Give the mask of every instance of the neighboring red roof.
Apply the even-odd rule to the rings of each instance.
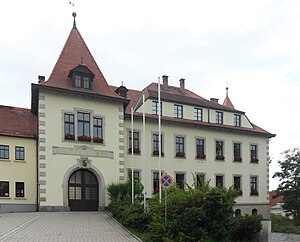
[[[236,110],[232,110],[232,107],[228,107],[206,99],[194,93],[187,89],[184,89],[184,92],[181,91],[179,87],[169,86],[168,85],[168,90],[164,90],[162,84],[161,87],[161,100],[169,101],[179,103],[197,106],[210,108],[232,112],[232,111],[240,113],[244,113],[243,112]],[[153,99],[157,99],[158,93],[157,94],[158,84],[156,83],[152,83],[143,90],[147,93],[146,97],[149,98]]]
[[[123,98],[113,92],[107,83],[102,73],[88,48],[77,28],[72,28],[68,38],[56,63],[48,80],[40,84],[40,85],[60,88],[88,93],[97,94],[101,95],[115,98],[122,99]],[[84,89],[74,88],[72,81],[68,76],[69,72],[73,69],[79,65],[79,64],[84,65],[95,74],[90,90]]]
[[[191,105],[197,105],[210,108],[233,112],[244,113],[244,112],[233,109],[211,101],[205,99],[190,91],[186,88],[184,93],[180,92],[179,88],[171,86],[167,86],[170,88],[167,90],[161,90],[161,99],[177,103],[183,103]],[[252,128],[237,127],[235,126],[196,121],[187,119],[183,119],[165,116],[161,116],[161,120],[175,122],[184,123],[200,127],[215,128],[225,130],[230,130],[240,132],[253,133],[262,135],[270,137],[276,136],[261,128],[256,125],[252,124]],[[127,115],[131,115],[131,108],[135,107],[135,106],[139,107],[142,103],[141,99],[137,106],[137,103],[141,96],[142,92],[137,90],[128,89],[127,98],[131,100],[125,111]],[[145,94],[145,99],[154,98],[152,99],[157,99],[157,83],[152,83],[143,90]],[[159,116],[151,114],[146,114],[146,117],[152,119],[157,119]],[[138,117],[142,115],[141,113],[135,111],[134,115]],[[116,90],[118,87],[111,86],[112,90]]]
[[[37,136],[37,118],[36,116],[32,114],[30,109],[20,108],[0,105],[0,135],[11,136],[23,137],[32,138],[36,138]]]
[[[270,207],[272,207],[276,205],[278,203],[283,203],[283,196],[279,196],[275,198],[272,197],[276,195],[276,191],[272,191],[270,192],[269,193],[269,197]]]
[[[227,95],[226,98],[224,100],[223,105],[229,108],[234,109],[235,109],[229,97]]]

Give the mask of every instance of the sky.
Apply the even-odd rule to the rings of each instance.
[[[226,86],[229,86],[229,96],[236,109],[244,111],[251,122],[277,135],[270,142],[270,174],[280,170],[277,161],[283,159],[281,152],[299,146],[300,94],[300,0],[254,0],[250,1],[242,0],[153,0],[149,1],[141,0],[42,0],[15,0],[0,2],[0,23],[1,27],[0,48],[0,105],[30,108],[31,102],[31,83],[37,83],[39,75],[49,77],[73,25],[72,11],[77,13],[76,22],[79,30],[107,81],[111,85],[119,86],[123,82],[127,88],[140,90],[152,82],[157,82],[158,76],[169,75],[169,85],[179,86],[179,79],[184,77],[186,88],[207,99],[212,97],[219,98],[222,104],[226,94]],[[276,189],[279,181],[270,177],[270,189]]]

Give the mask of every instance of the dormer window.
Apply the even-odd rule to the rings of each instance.
[[[79,75],[75,75],[75,87],[81,87],[81,76]]]
[[[91,89],[91,83],[93,80],[94,75],[86,66],[82,65],[78,65],[77,67],[71,70],[68,76],[70,77],[73,82],[74,87],[78,88]]]
[[[90,89],[90,85],[91,79],[89,76],[85,76],[84,74],[76,74],[74,75],[75,77],[75,81],[74,86],[79,88]]]

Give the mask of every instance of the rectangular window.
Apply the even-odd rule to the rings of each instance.
[[[194,108],[194,120],[198,121],[202,121],[202,109],[200,108]]]
[[[196,186],[197,188],[202,187],[204,186],[205,182],[205,174],[197,174],[196,177]]]
[[[240,161],[238,162],[242,161],[241,152],[241,144],[239,143],[234,143],[233,148],[234,146],[233,154],[234,152],[234,161]]]
[[[219,124],[223,124],[223,112],[216,111],[216,123]]]
[[[159,114],[159,110],[157,109],[159,109],[158,102],[159,101],[152,101],[152,114],[157,115]],[[160,104],[160,113],[162,116],[162,101]]]
[[[133,133],[133,153],[138,154],[140,154],[139,136],[139,132],[134,131]],[[132,135],[130,130],[129,132],[129,153],[131,153],[132,151]]]
[[[185,186],[184,185],[185,179],[185,175],[182,173],[176,173],[176,184],[179,188],[184,190]]]
[[[18,160],[25,160],[25,148],[23,147],[16,146],[15,149],[15,159]]]
[[[176,136],[176,157],[185,157],[184,142],[184,137],[178,136]]]
[[[223,187],[224,187],[224,175],[216,175],[216,186]]]
[[[159,192],[160,180],[159,172],[155,172],[157,171],[153,172],[153,194],[155,194]]]
[[[140,180],[140,172],[136,170],[133,172],[134,181],[137,182],[141,181]]]
[[[90,141],[90,115],[91,114],[87,113],[78,112],[78,140],[83,141]]]
[[[9,182],[7,181],[0,181],[0,197],[9,197]]]
[[[250,195],[255,196],[259,195],[258,194],[258,185],[257,180],[258,180],[257,176],[251,176],[250,179]]]
[[[157,134],[153,134],[153,153],[151,153],[155,156],[158,156],[159,154],[159,135]],[[161,136],[161,153],[162,157],[164,155],[162,143],[162,134]]]
[[[205,145],[204,139],[196,139],[196,158],[201,159],[205,159],[206,157],[205,153],[205,149],[204,145]]]
[[[234,126],[240,127],[241,125],[241,115],[235,114],[234,115]]]
[[[83,88],[86,89],[90,89],[90,78],[86,76],[84,76],[83,79]]]
[[[222,160],[226,159],[224,157],[224,142],[222,141],[216,141],[216,160]]]
[[[74,114],[66,114],[68,113],[64,114],[64,131],[65,139],[72,140],[76,139],[75,138],[75,133],[74,126],[75,128],[74,121]]]
[[[15,193],[16,191],[15,197],[25,197],[25,189],[24,182],[16,182],[15,185]]]
[[[0,145],[0,159],[9,159],[9,146],[7,145]]]
[[[237,192],[240,197],[242,195],[241,182],[241,176],[234,176],[234,181],[233,186],[234,188]]]
[[[177,118],[183,118],[183,106],[181,105],[174,104],[174,117]]]
[[[93,120],[93,140],[94,142],[103,143],[103,125],[102,118],[94,117]]]
[[[251,144],[250,146],[250,150],[251,154],[249,155],[251,155],[250,160],[251,158],[251,162],[256,163],[258,163],[259,160],[257,154],[257,145]]]
[[[81,75],[75,75],[75,87],[81,87]]]

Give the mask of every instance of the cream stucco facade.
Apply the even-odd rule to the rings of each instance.
[[[226,130],[219,127],[202,127],[191,124],[177,122],[163,121],[161,129],[162,137],[162,151],[164,154],[161,159],[161,170],[166,173],[170,174],[176,183],[176,174],[184,174],[184,181],[190,185],[194,185],[194,177],[198,174],[204,174],[205,181],[210,181],[210,185],[215,186],[217,174],[223,176],[225,187],[229,187],[234,185],[234,176],[240,177],[242,195],[237,198],[237,202],[236,209],[240,209],[243,214],[247,213],[251,214],[253,209],[264,215],[265,219],[269,217],[269,200],[268,196],[269,186],[269,138],[264,136],[249,134],[236,130]],[[157,172],[159,169],[158,157],[152,155],[153,148],[152,133],[158,133],[158,124],[157,120],[146,120],[146,132],[145,137],[146,143],[145,150],[145,154],[143,154],[143,130],[141,118],[137,118],[134,122],[134,130],[140,134],[141,154],[134,154],[134,169],[139,171],[142,182],[145,175],[147,181],[145,185],[148,196],[153,195],[153,172]],[[176,157],[175,136],[184,137],[184,143],[185,157]],[[203,139],[205,144],[205,159],[196,158],[196,139]],[[166,102],[162,101],[162,115],[172,117],[174,116],[173,109],[174,103]],[[194,106],[183,105],[183,119],[194,120]],[[224,149],[224,160],[216,160],[216,141],[223,141]],[[236,112],[227,112],[223,111],[224,125],[228,125],[233,127],[234,122],[233,117]],[[241,155],[242,161],[234,161],[234,143],[239,143],[241,146]],[[125,150],[125,164],[127,168],[131,168],[131,154],[128,150],[130,144],[128,143]],[[258,162],[251,162],[251,153],[250,146],[254,144],[257,148]],[[251,177],[257,177],[257,189],[258,194],[251,195]],[[241,114],[241,127],[249,128],[251,124],[245,114]],[[125,122],[126,136],[127,142],[129,142],[129,133],[131,130],[131,123],[128,117]],[[152,113],[152,100],[148,99],[145,103],[147,113]],[[147,171],[143,174],[143,156],[145,155]],[[203,122],[209,121],[205,115],[208,109],[203,108]],[[211,123],[215,123],[215,115],[211,115]],[[214,113],[219,110],[210,109],[210,113]],[[142,112],[142,105],[138,111]]]
[[[6,159],[0,158],[0,178],[1,182],[8,182],[8,188],[7,192],[4,192],[3,196],[0,196],[0,212],[25,211],[32,211],[36,210],[37,202],[37,182],[36,165],[37,161],[36,156],[36,141],[35,139],[7,136],[0,136],[0,146],[8,147],[8,158]],[[16,147],[20,147],[24,148],[24,157],[16,157]],[[22,188],[18,188],[17,187],[17,183],[21,183]],[[24,191],[19,193],[17,191],[22,189]]]
[[[68,181],[73,172],[80,169],[88,169],[94,173],[99,183],[99,208],[107,206],[109,199],[106,193],[106,186],[112,183],[116,183],[124,179],[124,132],[123,105],[119,102],[92,98],[81,96],[79,101],[78,96],[68,95],[59,95],[59,93],[48,91],[41,91],[39,94],[39,162],[40,196],[39,198],[41,210],[68,210]],[[64,136],[64,113],[74,114],[76,119],[78,112],[88,113],[93,117],[101,117],[103,121],[103,143],[88,142],[75,140],[66,140]],[[77,135],[77,123],[75,123],[75,138]],[[87,159],[87,165],[83,166],[84,159]]]

